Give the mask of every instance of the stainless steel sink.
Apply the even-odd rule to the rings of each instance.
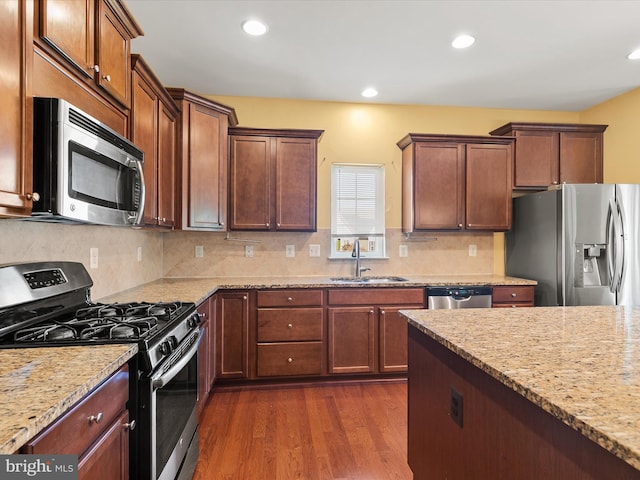
[[[329,279],[335,283],[352,283],[365,284],[388,283],[393,283],[406,282],[409,280],[405,278],[397,276],[369,276],[365,277],[333,277]]]

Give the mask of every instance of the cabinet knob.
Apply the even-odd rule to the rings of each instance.
[[[458,228],[462,228],[463,226],[462,222],[461,224],[460,222],[458,225]]]
[[[267,222],[265,225],[267,228],[270,228],[270,223]]]
[[[95,64],[96,65],[90,65],[88,68],[96,73],[100,71],[100,69],[99,65]]]
[[[277,228],[280,228],[282,226],[280,225],[282,224],[278,223],[276,224]]]
[[[198,312],[197,314],[200,319],[205,319],[207,316],[207,314],[202,312]]]
[[[290,322],[287,326],[288,329],[292,329],[293,327],[293,326]]]
[[[27,193],[25,196],[27,200],[36,202],[40,200],[40,196],[39,193],[35,192],[31,193]]]
[[[517,307],[517,305],[513,305],[510,307],[515,308]]]
[[[110,82],[111,80],[111,76],[109,75],[103,75],[102,78],[104,80],[107,82]]]
[[[136,422],[137,421],[133,420],[131,422],[123,424],[123,428],[130,431],[134,430],[136,426]]]
[[[226,224],[224,222],[220,222],[219,224],[220,226],[224,226]]]
[[[292,363],[293,361],[294,360],[290,357],[288,358],[287,359],[287,363]]]
[[[100,411],[97,415],[93,415],[88,418],[89,424],[93,423],[100,424],[103,418],[103,413],[101,412]]]
[[[380,314],[383,315],[385,315],[385,311],[384,310],[380,310]]]
[[[247,296],[245,295],[243,295],[242,299],[245,300],[247,300]]]
[[[516,297],[517,296],[516,292],[512,292],[511,295],[512,297]]]
[[[292,297],[288,297],[287,300],[288,302],[292,302],[293,300],[293,298]]]
[[[161,219],[164,224],[166,222],[166,218],[164,217]]]
[[[370,310],[369,313],[370,314],[374,314],[374,310]]]

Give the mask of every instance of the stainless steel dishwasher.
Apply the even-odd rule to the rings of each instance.
[[[428,309],[449,309],[472,308],[490,308],[492,305],[492,287],[461,286],[459,287],[430,287],[426,289]]]

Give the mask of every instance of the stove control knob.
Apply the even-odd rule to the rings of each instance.
[[[172,350],[171,346],[168,341],[163,341],[159,346],[159,351],[161,355],[165,356],[170,354]]]
[[[170,347],[171,351],[173,351],[178,347],[178,343],[179,343],[176,337],[174,336],[170,336],[168,340]]]

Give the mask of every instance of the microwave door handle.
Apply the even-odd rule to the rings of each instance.
[[[140,224],[142,221],[145,205],[146,191],[144,175],[143,170],[143,166],[142,161],[136,160],[138,171],[140,176],[141,184],[141,207],[138,212],[135,218],[134,224]]]
[[[202,338],[202,331],[198,329],[198,337],[194,343],[179,361],[166,372],[159,375],[155,375],[151,378],[153,389],[156,390],[165,386],[183,369],[197,352]]]

